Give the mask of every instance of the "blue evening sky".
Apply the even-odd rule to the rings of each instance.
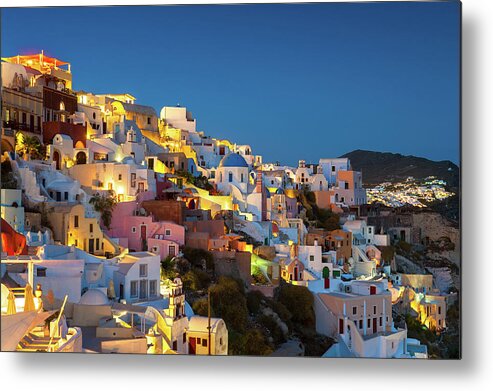
[[[395,152],[442,160],[459,161],[459,114],[460,4],[456,2],[432,3],[348,3],[209,6],[85,7],[14,9],[2,9],[1,56],[9,56],[44,51],[49,55],[71,62],[75,88],[98,93],[130,93],[137,97],[137,103],[154,106],[159,114],[161,106],[179,104],[191,110],[198,122],[198,128],[209,135],[251,145],[254,153],[264,155],[264,161],[277,161],[295,165],[300,158],[315,163],[320,157],[335,157],[355,149]]]

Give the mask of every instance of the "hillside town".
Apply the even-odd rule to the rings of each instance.
[[[237,144],[234,140],[218,139],[201,128],[189,108],[178,105],[156,108],[142,104],[130,91],[91,92],[74,89],[77,74],[71,72],[71,63],[40,53],[2,58],[1,219],[1,351],[217,355],[253,355],[385,358],[451,358],[459,355],[459,297],[460,239],[458,229],[436,213],[426,210],[426,203],[451,197],[441,178],[411,179],[401,184],[383,184],[370,190],[364,189],[362,172],[353,170],[349,158],[323,157],[313,163],[304,160],[301,150],[297,167],[270,162],[255,153],[253,145]],[[421,210],[400,210],[407,205]]]

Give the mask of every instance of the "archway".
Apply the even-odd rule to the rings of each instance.
[[[82,164],[86,164],[87,158],[85,153],[81,151],[76,154],[76,163],[77,165]]]
[[[53,154],[53,161],[57,162],[56,163],[56,169],[59,170],[60,170],[60,154],[56,149]]]
[[[1,139],[1,152],[2,156],[5,152],[13,152],[14,150],[13,144],[3,137]]]

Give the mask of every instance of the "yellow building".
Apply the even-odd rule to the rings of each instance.
[[[74,206],[56,206],[50,214],[50,222],[53,228],[53,233],[55,241],[59,241],[64,245],[72,245],[89,253],[102,256],[106,254],[113,255],[119,253],[119,246],[107,238],[103,233],[96,217],[87,217],[84,205],[79,204]]]

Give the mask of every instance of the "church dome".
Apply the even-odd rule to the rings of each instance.
[[[86,305],[108,305],[109,303],[107,296],[101,291],[96,289],[90,289],[85,293],[83,294],[80,300],[79,304]]]
[[[236,153],[231,153],[227,155],[220,161],[219,167],[244,167],[248,168],[248,165],[244,158],[240,155]]]

